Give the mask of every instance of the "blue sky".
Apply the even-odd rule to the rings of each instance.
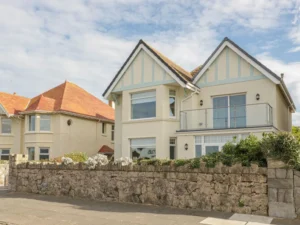
[[[105,88],[133,49],[139,39],[143,39],[166,55],[187,70],[191,70],[203,63],[223,38],[227,36],[276,73],[285,73],[285,81],[299,110],[293,117],[294,125],[300,125],[300,0],[242,0],[204,0],[200,1],[192,0],[170,0],[166,1],[158,0],[152,1],[148,0],[41,0],[11,0],[0,2],[0,90],[11,93],[16,92],[20,95],[32,97],[67,80],[75,83],[100,98]]]

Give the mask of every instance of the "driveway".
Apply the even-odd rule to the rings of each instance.
[[[143,225],[147,224],[156,225],[200,225],[204,224],[209,225],[257,225],[266,224],[299,225],[300,221],[285,220],[277,220],[267,217],[215,212],[205,212],[197,210],[178,209],[156,206],[95,201],[86,200],[63,197],[44,196],[40,195],[19,193],[11,193],[2,189],[0,192],[0,225],[4,224],[29,225],[87,225],[104,225],[108,224],[113,225]]]

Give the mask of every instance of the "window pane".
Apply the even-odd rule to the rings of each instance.
[[[238,95],[236,96],[230,96],[230,127],[234,128],[237,127],[246,127],[246,108],[245,103],[246,105],[246,96],[244,95]]]
[[[198,158],[202,156],[202,145],[196,145],[196,155],[195,153],[196,157],[197,158]]]
[[[175,146],[170,146],[170,159],[175,159]]]
[[[140,139],[131,139],[131,155],[133,159],[137,159],[144,158],[148,159],[155,158],[156,156],[155,138],[144,138]]]
[[[106,132],[106,124],[104,123],[102,123],[102,133],[105,134]]]
[[[29,116],[29,131],[35,131],[35,117],[36,116],[33,115]]]
[[[170,117],[175,117],[175,97],[169,97],[169,101],[170,113],[169,112]]]
[[[9,155],[10,151],[11,150],[2,150],[2,154]]]
[[[112,125],[111,138],[112,141],[114,141],[114,125]]]
[[[156,116],[156,98],[155,91],[153,92],[146,92],[142,93],[132,94],[132,100],[131,104],[132,110],[132,116],[131,114],[132,119],[149,118],[157,117]]]
[[[49,155],[40,155],[39,159],[42,160],[49,160]]]
[[[49,153],[49,149],[40,149],[40,153],[43,154],[48,154]]]
[[[216,152],[220,151],[219,150],[219,146],[206,146],[205,150],[206,148],[206,155],[209,154]]]
[[[31,160],[35,160],[35,148],[33,147],[29,147],[28,150],[28,159]]]
[[[11,119],[3,118],[2,117],[1,122],[2,130],[1,128],[2,132],[1,130],[2,133],[7,133],[7,134],[11,133]]]
[[[40,130],[43,131],[50,131],[51,121],[51,117],[48,115],[41,115],[40,118]]]
[[[222,97],[219,97],[213,98],[213,127],[216,128],[227,128],[228,126],[228,97],[226,96]]]
[[[9,160],[9,155],[1,155],[1,160]]]

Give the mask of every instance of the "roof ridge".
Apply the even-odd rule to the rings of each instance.
[[[59,110],[62,110],[63,103],[64,97],[66,90],[66,86],[68,82],[67,83],[67,79],[64,83],[63,93],[61,97],[62,98],[61,101],[59,108]]]

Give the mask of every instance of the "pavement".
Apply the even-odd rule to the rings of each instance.
[[[110,202],[105,202],[82,199],[76,199],[65,197],[59,197],[40,195],[21,193],[13,193],[4,189],[0,189],[0,225],[97,225],[104,225],[108,224],[113,225],[144,225],[148,224],[155,225],[244,225],[264,225],[268,224],[289,225],[300,225],[300,220],[286,220],[274,219],[270,217],[217,212],[208,212],[191,209],[181,209],[159,206]]]

